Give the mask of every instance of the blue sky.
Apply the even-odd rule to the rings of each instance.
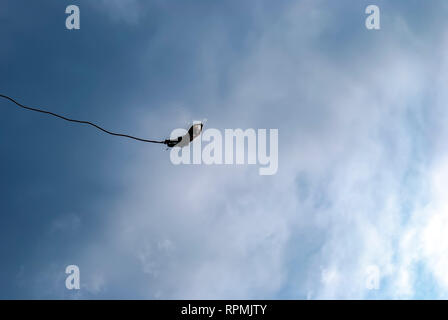
[[[448,286],[448,242],[444,231],[448,225],[444,192],[448,187],[446,86],[448,74],[446,19],[448,4],[444,1],[333,1],[325,0],[281,1],[41,1],[3,0],[0,6],[0,92],[31,106],[39,106],[75,118],[94,121],[111,130],[164,140],[174,128],[183,127],[191,120],[208,118],[207,126],[215,128],[279,128],[279,170],[275,176],[259,176],[256,166],[173,166],[162,147],[111,137],[91,129],[18,109],[6,101],[0,101],[0,194],[0,298],[113,299],[231,298],[308,299],[447,298]],[[365,7],[373,3],[381,8],[381,31],[367,31],[364,25]],[[81,290],[70,291],[65,288],[65,266],[72,264],[80,266]],[[81,30],[65,29],[65,6],[77,4],[81,12]],[[365,288],[365,269],[374,264],[381,273],[380,290]]]

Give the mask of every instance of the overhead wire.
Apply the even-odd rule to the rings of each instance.
[[[107,134],[114,136],[122,137],[131,139],[147,143],[157,143],[164,144],[164,141],[160,141],[141,138],[126,134],[118,133],[107,130],[96,124],[92,122],[88,121],[72,119],[55,113],[38,108],[29,107],[18,102],[14,99],[6,95],[0,94],[0,97],[8,100],[12,102],[18,106],[24,109],[45,114],[53,116],[69,122],[83,124],[91,126]]]

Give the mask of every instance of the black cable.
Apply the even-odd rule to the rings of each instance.
[[[66,121],[72,122],[89,125],[94,127],[110,135],[123,137],[136,140],[139,141],[149,143],[159,143],[164,144],[164,141],[149,140],[136,137],[124,134],[115,133],[107,130],[91,122],[72,119],[59,115],[55,113],[35,108],[30,107],[23,105],[16,101],[12,98],[2,94],[0,94],[0,97],[4,98],[14,103],[18,106],[25,109],[33,111],[51,115],[58,118],[62,119]]]

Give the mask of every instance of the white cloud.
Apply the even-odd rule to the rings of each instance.
[[[101,257],[111,261],[118,253],[134,257],[141,273],[138,284],[147,298],[273,298],[287,288],[290,296],[305,298],[365,298],[372,294],[365,286],[365,270],[372,265],[378,266],[381,273],[380,297],[407,298],[416,294],[414,283],[419,276],[414,263],[421,261],[429,267],[443,292],[448,285],[445,231],[448,221],[444,214],[444,183],[448,170],[444,165],[427,167],[426,124],[424,99],[437,62],[431,60],[433,50],[419,46],[402,18],[397,28],[384,32],[380,42],[370,34],[353,33],[359,42],[347,40],[347,50],[340,44],[327,51],[319,47],[319,38],[331,36],[333,21],[323,17],[327,12],[308,0],[286,9],[277,23],[265,26],[260,16],[261,34],[250,41],[250,53],[241,57],[222,77],[230,77],[228,92],[224,95],[207,94],[200,109],[210,103],[209,124],[217,127],[230,125],[260,128],[279,128],[280,148],[278,174],[271,177],[260,177],[255,167],[171,166],[168,154],[155,158],[153,149],[143,149],[125,170],[127,190],[112,213],[107,226],[108,246],[88,251],[84,259],[96,262],[100,250]],[[215,39],[221,39],[225,29],[212,29],[201,56],[213,72],[225,72],[213,64]],[[104,282],[112,281],[123,262],[104,264]],[[424,190],[428,179],[432,190]],[[405,29],[405,39],[397,44]],[[444,96],[437,108],[443,108]]]

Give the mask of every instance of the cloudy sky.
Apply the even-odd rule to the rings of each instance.
[[[257,298],[280,299],[369,299],[448,298],[448,128],[448,57],[447,1],[382,0],[210,1],[149,1],[129,0],[41,1],[3,0],[0,5],[0,92],[31,106],[42,106],[51,111],[96,122],[109,129],[154,139],[165,139],[174,128],[185,127],[189,121],[208,118],[207,128],[279,129],[279,169],[275,176],[260,176],[255,165],[173,165],[163,147],[104,135],[96,130],[19,109],[7,101],[0,101],[0,298],[167,299]],[[370,31],[365,28],[366,6],[376,3],[381,11],[381,30]],[[65,29],[65,8],[74,3],[81,10],[81,30]],[[81,289],[68,291],[65,286],[65,267],[72,264],[80,267]],[[380,273],[379,289],[371,291],[365,282],[372,267]]]

